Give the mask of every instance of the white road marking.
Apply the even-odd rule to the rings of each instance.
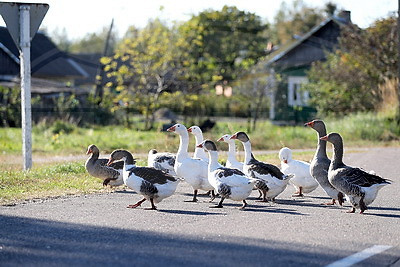
[[[380,253],[392,247],[393,246],[381,245],[375,245],[371,247],[359,252],[342,259],[332,263],[326,266],[327,267],[346,267],[360,262],[372,256]]]

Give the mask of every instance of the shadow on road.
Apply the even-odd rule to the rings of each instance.
[[[82,266],[88,265],[93,266],[105,265],[112,266],[156,266],[176,266],[180,265],[191,266],[286,266],[322,266],[334,261],[347,253],[339,250],[326,252],[327,248],[313,248],[307,245],[254,239],[223,236],[196,238],[161,233],[92,226],[86,225],[8,216],[0,216],[0,261],[3,266],[16,265],[53,266],[61,265]]]
[[[187,215],[219,215],[223,215],[223,213],[205,212],[199,211],[181,210],[157,210],[160,212],[176,214]]]
[[[400,215],[392,214],[384,214],[372,213],[368,213],[368,209],[367,211],[365,211],[364,215],[369,215],[381,217],[392,218],[400,218]]]

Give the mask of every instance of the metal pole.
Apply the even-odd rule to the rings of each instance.
[[[397,115],[397,122],[400,126],[400,0],[398,0],[397,25],[398,43],[397,46],[398,58],[397,56],[398,64],[398,68],[397,87],[397,96],[398,100]]]
[[[21,86],[21,95],[22,137],[23,166],[23,170],[29,170],[32,166],[32,144],[31,129],[32,125],[31,118],[31,76],[30,53],[30,5],[21,5],[19,8],[20,36],[20,64]]]

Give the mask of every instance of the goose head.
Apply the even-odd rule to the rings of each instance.
[[[312,121],[307,123],[304,125],[312,128],[318,132],[321,132],[326,133],[326,128],[324,122],[321,120],[314,120]]]
[[[210,140],[204,140],[204,141],[195,147],[199,148],[203,148],[203,149],[208,152],[209,151],[217,151],[217,148],[214,142]]]
[[[112,164],[114,162],[120,160],[122,160],[127,164],[131,165],[136,163],[136,162],[133,158],[132,154],[129,151],[125,150],[117,149],[119,150],[114,150],[111,154],[107,163],[108,166]]]
[[[192,126],[186,130],[188,131],[188,132],[193,134],[195,136],[202,137],[203,135],[201,128],[198,126]]]
[[[226,142],[228,143],[231,139],[230,140],[231,136],[232,135],[226,134],[224,135],[217,140],[217,142]]]
[[[287,148],[289,147],[286,147],[282,148],[279,152],[279,156],[280,160],[286,164],[288,164],[292,159],[292,153],[291,149]]]
[[[99,149],[95,146],[97,145],[92,144],[90,146],[89,144],[86,154],[88,155],[94,153],[99,153]]]
[[[333,144],[333,145],[342,144],[343,142],[343,140],[340,134],[338,133],[329,133],[329,134],[320,138],[322,140],[327,141]]]
[[[167,129],[167,131],[172,132],[178,133],[179,134],[185,132],[187,132],[187,128],[183,125],[178,123],[179,124],[176,124]]]
[[[246,143],[246,142],[250,141],[250,140],[248,136],[245,132],[238,132],[236,133],[229,138],[232,139],[236,139],[242,142],[242,143]]]

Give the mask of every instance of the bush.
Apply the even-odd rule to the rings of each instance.
[[[57,134],[64,133],[68,134],[72,132],[73,132],[76,127],[76,126],[70,123],[59,120],[55,121],[51,128],[53,129],[51,130],[53,134]]]

